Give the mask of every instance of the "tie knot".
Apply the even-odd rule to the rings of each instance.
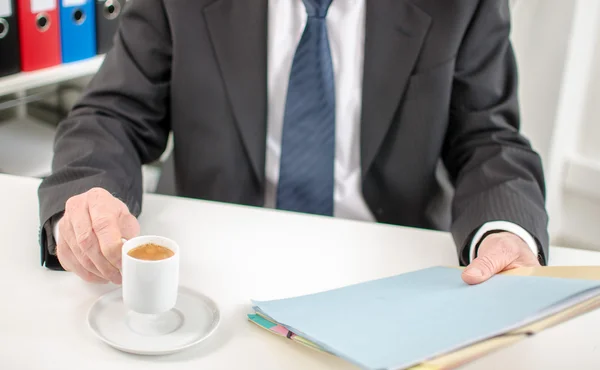
[[[332,1],[333,0],[302,0],[305,6],[309,17],[324,18],[327,14],[328,9]]]

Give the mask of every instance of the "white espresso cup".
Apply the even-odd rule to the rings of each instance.
[[[124,305],[131,311],[138,314],[155,315],[163,314],[175,307],[177,301],[179,281],[179,246],[173,240],[158,236],[139,236],[125,242],[122,249],[122,292]],[[174,254],[166,259],[156,260],[143,260],[132,257],[128,253],[131,249],[150,243],[170,249]]]

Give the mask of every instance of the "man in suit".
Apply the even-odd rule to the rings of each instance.
[[[142,187],[141,165],[157,160],[165,148],[170,131],[173,135],[177,194],[184,196],[338,217],[452,231],[462,265],[469,265],[462,278],[474,285],[505,269],[542,264],[548,259],[547,216],[544,205],[544,180],[540,159],[519,131],[517,69],[509,39],[510,17],[507,1],[493,0],[440,1],[436,0],[134,0],[123,15],[115,43],[84,95],[58,129],[52,173],[39,188],[42,260],[47,267],[72,271],[88,281],[119,283],[121,237],[130,238],[140,232],[136,218],[141,211]]]

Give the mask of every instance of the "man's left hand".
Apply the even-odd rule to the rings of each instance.
[[[478,250],[477,256],[463,272],[462,277],[465,282],[469,284],[478,284],[484,282],[494,275],[503,271],[521,267],[527,267],[540,266],[538,259],[524,241],[516,235],[508,232],[502,232],[493,234],[487,236],[481,243]]]

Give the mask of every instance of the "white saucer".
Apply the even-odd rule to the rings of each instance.
[[[125,352],[142,355],[163,355],[177,352],[197,344],[204,340],[214,333],[220,321],[220,313],[216,304],[209,298],[188,288],[180,287],[176,307],[164,316],[162,322],[168,321],[167,326],[172,326],[165,334],[139,330],[135,331],[130,328],[134,326],[139,326],[139,317],[132,317],[123,303],[121,289],[110,292],[102,296],[93,304],[88,313],[88,326],[98,338],[114,348]]]

